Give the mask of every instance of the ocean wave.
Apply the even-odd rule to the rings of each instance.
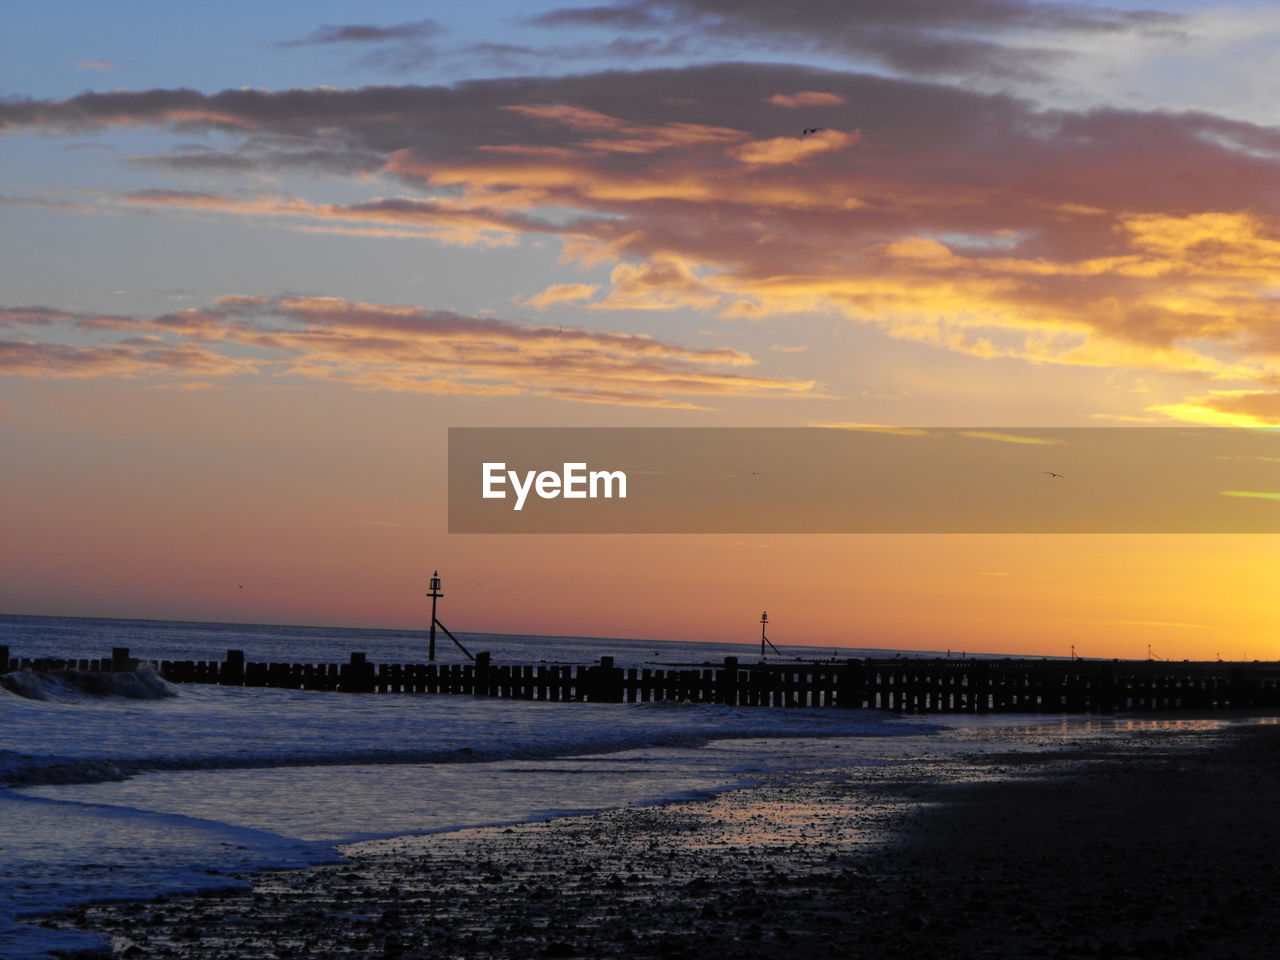
[[[941,727],[904,723],[899,719],[864,711],[847,711],[837,718],[827,709],[732,708],[720,705],[679,705],[637,704],[623,710],[643,714],[673,710],[696,714],[701,723],[687,730],[645,725],[629,730],[607,728],[544,739],[475,740],[473,746],[367,746],[360,748],[292,748],[229,753],[77,757],[29,754],[0,750],[0,784],[9,787],[118,781],[147,772],[334,766],[473,763],[512,760],[538,760],[614,753],[650,747],[700,748],[715,740],[898,736],[934,732]]]
[[[703,733],[664,733],[626,738],[586,738],[574,743],[443,749],[338,750],[279,754],[137,757],[124,758],[35,756],[0,750],[0,784],[11,787],[120,781],[141,773],[168,771],[223,770],[325,766],[473,763],[500,760],[549,759],[599,753],[610,753],[649,747],[701,747],[710,739]]]
[[[142,664],[136,670],[115,672],[93,672],[68,669],[45,671],[19,670],[0,676],[0,689],[11,696],[29,700],[63,702],[117,698],[133,700],[157,700],[180,696],[178,688],[162,679],[149,664]]]

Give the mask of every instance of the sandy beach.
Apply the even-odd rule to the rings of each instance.
[[[89,907],[45,922],[98,931],[114,940],[113,956],[171,958],[671,958],[706,956],[735,958],[1054,957],[1142,957],[1249,958],[1267,955],[1280,935],[1280,918],[1269,904],[1280,873],[1280,725],[1265,723],[1228,729],[1171,732],[1148,728],[1110,739],[1079,739],[1047,752],[1000,751],[782,776],[714,797],[508,827],[367,842],[344,848],[350,863],[256,875],[252,890]]]

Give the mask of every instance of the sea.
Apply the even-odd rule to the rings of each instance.
[[[254,871],[341,861],[343,845],[376,838],[508,824],[713,794],[791,771],[863,764],[894,764],[962,749],[981,749],[998,726],[1002,750],[1013,740],[1036,749],[1115,722],[1096,718],[994,717],[903,718],[872,711],[738,707],[685,703],[606,704],[541,702],[423,694],[367,694],[168,684],[144,666],[89,692],[72,673],[10,673],[0,685],[0,957],[15,959],[101,945],[92,934],[42,928],[31,916],[100,900],[129,899],[239,885]],[[221,659],[227,649],[242,649],[250,662],[342,663],[356,650],[375,663],[423,662],[427,639],[421,631],[133,620],[0,616],[0,641],[17,657],[97,658],[125,646],[137,660]],[[495,663],[592,663],[607,655],[620,666],[717,662],[732,654],[747,662],[761,655],[757,644],[681,643],[663,640],[458,633],[469,652],[488,651]],[[939,652],[785,646],[771,659],[946,655]],[[436,654],[444,663],[465,661],[463,652],[440,634]]]

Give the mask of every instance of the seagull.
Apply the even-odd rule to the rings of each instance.
[[[243,584],[239,584],[237,585],[239,589],[244,589],[244,588]]]
[[[1044,471],[1045,474],[1051,478],[1057,478],[1061,479],[1064,478],[1063,475],[1050,471]]]
[[[826,128],[820,127],[814,127],[810,128],[806,128],[803,130],[802,137],[821,132],[825,132]]]

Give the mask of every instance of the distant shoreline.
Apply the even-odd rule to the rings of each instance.
[[[240,629],[257,627],[288,630],[387,634],[396,637],[427,635],[429,623],[402,628],[316,625],[225,621],[175,620],[145,618],[95,617],[34,614],[0,613],[0,624],[5,620],[67,620],[85,623],[102,622],[113,624],[135,623],[161,626],[204,627]],[[459,629],[454,632],[465,638],[489,637],[512,640],[528,639],[577,642],[592,641],[643,645],[654,644],[671,644],[693,646],[705,644],[720,647],[756,647],[759,640],[678,640],[649,637],[624,637],[585,635],[518,633]],[[944,657],[952,654],[977,659],[986,659],[1007,657],[1058,660],[1068,660],[1069,656],[976,651],[965,651],[862,646],[851,643],[827,646],[803,644],[792,641],[779,643],[784,653],[789,649],[852,651],[917,658]],[[212,650],[209,655],[219,654],[224,651]],[[14,655],[19,655],[15,646]]]

